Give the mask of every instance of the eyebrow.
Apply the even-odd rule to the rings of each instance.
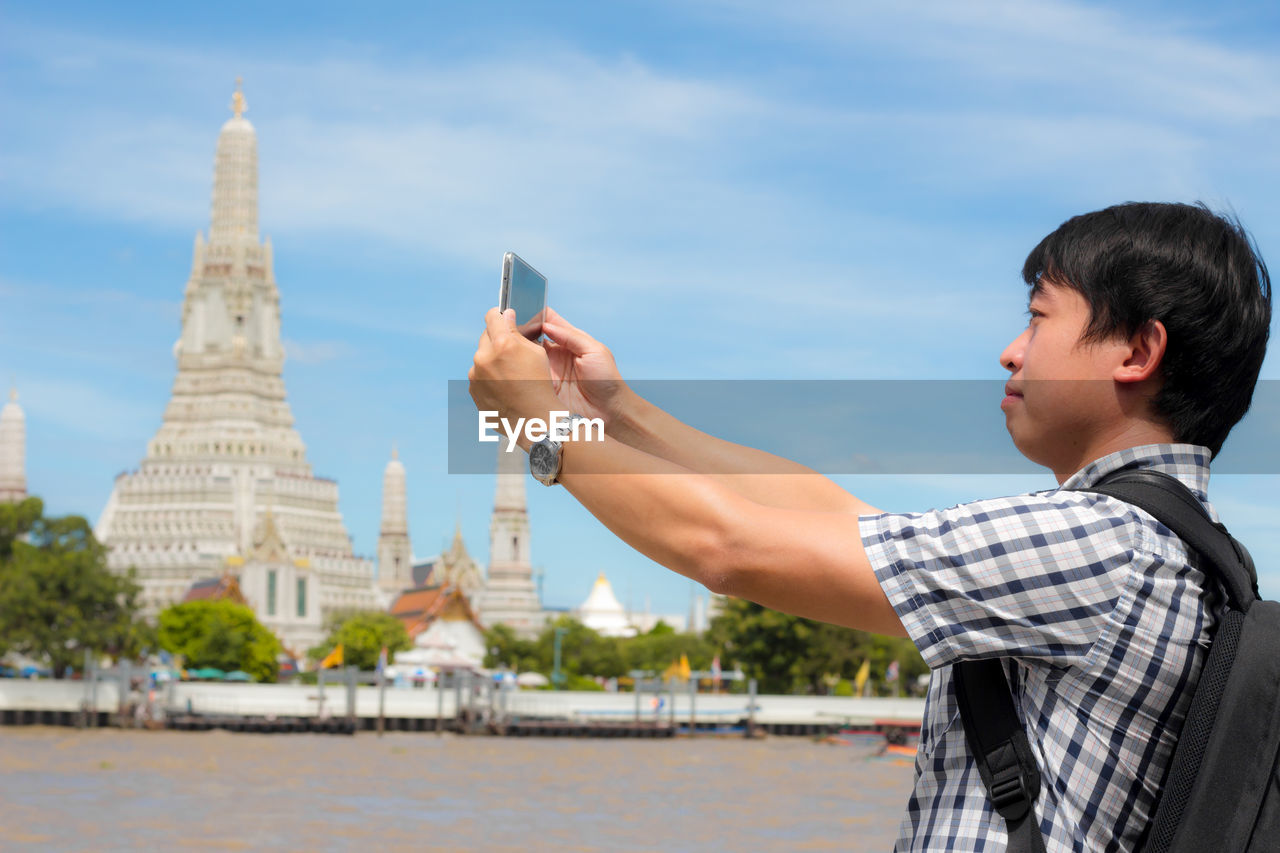
[[[1046,293],[1040,279],[1037,279],[1035,283],[1032,286],[1028,298],[1028,307],[1035,300],[1037,296],[1042,296]]]

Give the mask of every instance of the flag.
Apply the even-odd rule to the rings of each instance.
[[[338,644],[320,663],[320,668],[323,669],[333,667],[342,666],[344,658],[343,655],[343,644]]]
[[[710,665],[710,671],[712,680],[718,686],[722,677],[722,671],[719,657],[716,655],[713,659]]]
[[[866,658],[855,676],[855,691],[857,695],[862,695],[865,687],[870,675],[870,660]]]
[[[377,663],[376,671],[379,675],[383,674],[387,666],[388,650],[386,646],[383,646],[380,652]]]
[[[899,676],[899,664],[896,659],[889,664],[885,678],[886,682],[895,682]]]
[[[679,678],[685,681],[690,680],[692,673],[689,661],[686,654],[682,654],[680,657],[678,674]]]

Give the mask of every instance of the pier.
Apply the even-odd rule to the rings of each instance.
[[[377,683],[374,674],[334,670],[318,685],[203,682],[170,682],[149,693],[128,689],[133,675],[126,669],[99,672],[90,680],[0,679],[0,726],[42,725],[87,727],[120,726],[202,731],[216,728],[235,732],[351,734],[386,731],[529,737],[664,738],[693,735],[750,736],[821,736],[851,729],[898,739],[917,734],[923,714],[923,699],[697,693],[670,683],[651,683],[637,692],[531,691],[504,687],[491,679],[459,672],[441,686],[399,687]]]

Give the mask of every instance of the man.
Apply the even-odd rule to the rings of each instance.
[[[950,665],[967,659],[1002,658],[1043,782],[1035,811],[1048,850],[1137,849],[1147,828],[1216,622],[1211,591],[1187,548],[1147,514],[1113,498],[1076,491],[1121,468],[1147,467],[1176,476],[1205,503],[1209,461],[1248,408],[1265,351],[1271,312],[1268,272],[1241,227],[1197,206],[1131,203],[1070,219],[1032,251],[1022,273],[1030,288],[1029,323],[999,357],[1010,376],[1000,408],[1019,452],[1052,470],[1061,488],[916,514],[883,514],[807,468],[699,433],[635,396],[621,380],[607,348],[551,313],[542,347],[515,333],[512,317],[489,312],[470,375],[476,404],[509,417],[542,417],[559,408],[606,420],[606,440],[555,447],[559,482],[617,535],[656,561],[719,591],[801,616],[911,638],[933,670],[913,792],[897,847],[912,850],[1001,850],[1008,841],[1003,821],[990,805],[967,746],[955,699]]]

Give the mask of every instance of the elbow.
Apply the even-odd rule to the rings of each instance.
[[[736,534],[732,522],[715,524],[697,531],[693,537],[688,555],[691,569],[690,576],[714,593],[721,595],[742,596],[745,560],[740,537]]]
[[[759,516],[760,507],[738,496],[709,478],[697,477],[684,484],[685,493],[692,497],[679,517],[682,523],[675,527],[675,538],[670,541],[675,553],[667,553],[673,560],[666,564],[718,594],[741,596],[750,567],[749,563],[758,553],[760,532],[768,527]]]

